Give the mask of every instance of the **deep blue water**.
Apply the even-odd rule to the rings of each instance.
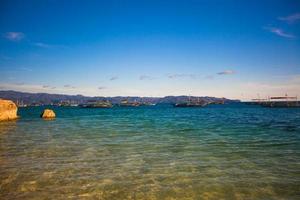
[[[0,123],[0,164],[1,188],[0,199],[112,199],[300,199],[300,109],[290,108],[265,108],[240,104],[231,105],[214,105],[203,108],[174,108],[170,105],[161,105],[150,107],[99,109],[87,109],[72,107],[52,107],[58,117],[54,120],[42,120],[39,116],[44,107],[19,108],[20,120]]]

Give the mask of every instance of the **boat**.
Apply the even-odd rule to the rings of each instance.
[[[122,100],[120,104],[119,105],[119,106],[124,107],[136,107],[142,105],[138,102],[134,101],[135,102],[130,102],[127,100]]]
[[[197,101],[192,101],[190,97],[189,96],[189,100],[186,102],[178,103],[174,104],[174,107],[204,107],[209,104],[208,103],[208,102],[201,100],[200,101],[199,97]]]
[[[140,106],[155,106],[156,104],[148,102],[144,102],[140,103]]]
[[[91,101],[93,102],[88,102],[84,104],[81,104],[80,107],[85,108],[109,108],[113,107],[112,103],[108,101]]]
[[[185,102],[183,103],[178,103],[174,104],[174,107],[204,107],[209,104],[205,102]]]

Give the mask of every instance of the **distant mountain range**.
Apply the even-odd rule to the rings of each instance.
[[[172,104],[181,102],[185,102],[190,100],[195,101],[218,102],[230,103],[235,102],[239,102],[239,100],[233,100],[224,98],[210,97],[206,96],[202,97],[190,96],[177,96],[155,97],[147,97],[129,96],[131,97],[126,96],[106,97],[96,96],[98,97],[92,97],[80,95],[69,95],[59,94],[37,93],[31,93],[14,91],[8,90],[10,91],[0,91],[0,98],[7,99],[11,100],[15,102],[29,105],[34,104],[46,105],[55,104],[66,102],[78,104],[86,103],[92,101],[100,101],[107,100],[114,104],[119,104],[122,100],[126,100],[130,102],[145,102],[157,104],[160,103],[170,103]]]

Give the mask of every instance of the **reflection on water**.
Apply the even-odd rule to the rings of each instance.
[[[299,199],[300,171],[300,109],[271,109],[251,107],[210,107],[202,109],[178,109],[167,107],[97,109],[55,108],[58,118],[50,121],[45,121],[39,118],[40,108],[25,108],[20,110],[22,118],[14,122],[0,123],[0,174],[1,178],[0,199],[189,199]]]

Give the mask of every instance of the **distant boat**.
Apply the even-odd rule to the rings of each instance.
[[[85,104],[81,104],[80,107],[85,108],[109,108],[113,107],[112,103],[108,101],[98,101],[94,102],[89,102]]]
[[[199,100],[199,97],[197,101],[191,101],[191,99],[189,96],[189,100],[187,102],[179,103],[174,104],[174,107],[206,107],[204,106],[208,105],[208,102],[201,100]]]
[[[71,102],[65,101],[67,102],[62,102],[57,104],[58,106],[67,107],[76,107],[79,105],[76,103]]]
[[[209,104],[205,102],[183,102],[185,103],[180,103],[174,104],[174,107],[204,107]]]
[[[139,105],[142,106],[155,106],[156,104],[148,102],[143,102]]]
[[[122,100],[120,104],[119,105],[119,106],[124,107],[136,107],[142,105],[138,102],[134,101],[135,102],[130,102],[127,100]]]

